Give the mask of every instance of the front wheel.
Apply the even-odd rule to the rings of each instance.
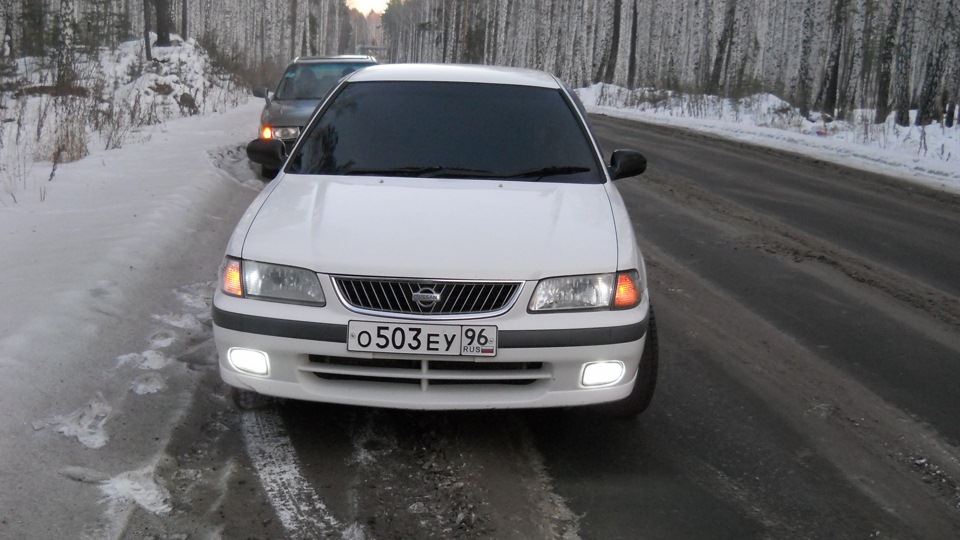
[[[620,418],[632,418],[644,412],[648,407],[652,399],[655,389],[658,370],[658,336],[655,316],[651,307],[649,315],[649,322],[646,340],[634,386],[630,394],[625,399],[597,406],[601,411],[610,416]]]

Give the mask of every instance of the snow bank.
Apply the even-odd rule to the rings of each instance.
[[[131,142],[143,142],[151,136],[147,128],[178,117],[228,111],[246,101],[248,93],[232,76],[214,67],[203,49],[192,39],[185,42],[174,36],[174,47],[153,47],[154,61],[145,61],[142,41],[125,42],[114,49],[103,49],[93,55],[80,55],[72,66],[76,75],[74,83],[65,88],[55,87],[55,70],[39,58],[25,58],[17,61],[11,73],[0,78],[0,110],[0,207],[19,203],[26,199],[44,201],[47,196],[50,182],[56,178],[58,165],[81,159],[97,149],[117,149]]]
[[[812,121],[804,117],[788,103],[771,94],[760,94],[737,100],[648,89],[631,90],[601,83],[577,91],[589,112],[599,114],[682,128],[805,155],[818,159],[900,178],[954,193],[960,193],[960,127],[947,128],[939,124],[903,127],[895,125],[892,114],[883,125],[872,123],[873,111],[863,110],[852,111],[849,121]]]

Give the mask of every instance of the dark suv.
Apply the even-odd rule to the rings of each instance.
[[[275,91],[271,92],[265,87],[253,88],[253,94],[257,97],[265,98],[266,103],[261,116],[259,138],[264,139],[276,138],[284,141],[287,151],[291,150],[302,129],[309,120],[316,107],[329,90],[344,76],[357,70],[377,63],[373,57],[344,55],[325,57],[298,57],[286,69]],[[262,176],[273,179],[278,170],[261,165]]]

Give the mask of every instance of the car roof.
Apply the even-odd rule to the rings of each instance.
[[[299,57],[294,60],[293,63],[301,64],[306,63],[334,63],[347,61],[356,62],[364,62],[375,63],[377,62],[374,57],[367,55],[337,55],[335,56],[313,56]]]
[[[442,64],[383,64],[369,67],[355,73],[349,78],[349,82],[394,81],[452,82],[460,82],[530,86],[557,89],[561,89],[561,83],[553,76],[545,72],[528,69],[497,66]]]

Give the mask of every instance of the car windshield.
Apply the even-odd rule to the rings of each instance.
[[[294,64],[289,67],[283,75],[275,93],[275,99],[282,100],[320,100],[342,77],[369,65],[369,63],[344,62],[336,63],[312,63]]]
[[[573,108],[558,89],[496,84],[389,81],[349,83],[335,98],[309,130],[287,172],[310,174],[516,179],[530,181],[600,183],[604,181],[590,141]]]

